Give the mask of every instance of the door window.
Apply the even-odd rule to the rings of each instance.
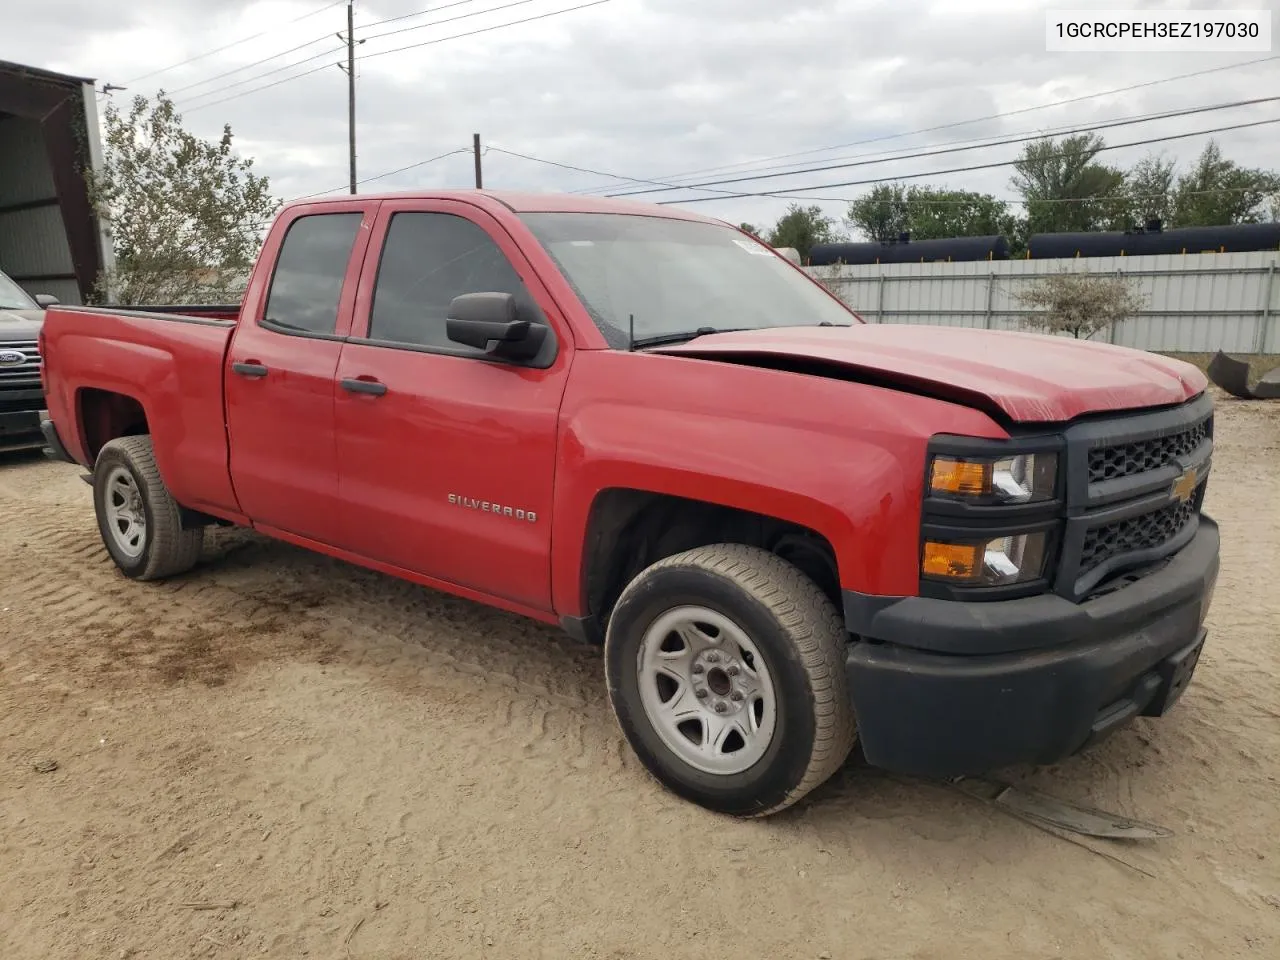
[[[264,320],[276,326],[305,333],[332,335],[336,330],[339,303],[352,249],[363,214],[358,212],[310,215],[295,220],[289,227],[278,257],[266,305]]]
[[[377,277],[368,338],[373,340],[436,348],[445,352],[477,355],[481,352],[448,340],[446,322],[451,301],[459,295],[482,292],[512,293],[524,316],[538,316],[532,300],[511,263],[483,229],[464,217],[444,213],[407,212],[394,214],[388,229]]]

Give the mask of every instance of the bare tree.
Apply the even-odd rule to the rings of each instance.
[[[841,264],[837,263],[824,267],[811,267],[807,271],[812,278],[832,294],[843,301],[842,289]]]
[[[1144,307],[1145,298],[1136,291],[1131,280],[1118,276],[1065,271],[1040,277],[1014,297],[1023,305],[1036,311],[1021,318],[1024,326],[1054,334],[1070,333],[1075,338],[1089,339],[1098,332],[1133,316]]]

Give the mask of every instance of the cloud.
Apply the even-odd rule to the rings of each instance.
[[[1044,51],[1044,11],[1060,4],[1034,3],[813,0],[624,0],[507,27],[501,25],[573,7],[587,0],[534,0],[499,11],[514,0],[359,0],[356,35],[363,38],[357,95],[359,175],[382,174],[469,144],[474,131],[495,147],[644,181],[716,168],[724,177],[755,168],[730,165],[801,152],[786,162],[811,164],[878,153],[880,164],[725,187],[748,192],[884,177],[1013,159],[1018,147],[1005,146],[941,157],[891,160],[886,158],[968,138],[1020,134],[1254,96],[1272,63],[1137,89],[1128,93],[913,135],[917,131],[1250,59],[1261,55],[1049,54]],[[285,198],[343,186],[347,177],[346,77],[336,66],[345,56],[334,33],[345,29],[345,6],[316,0],[135,0],[127,6],[92,0],[8,0],[0,57],[129,86],[115,98],[171,89],[191,129],[211,138],[230,122],[238,143]],[[535,163],[492,150],[485,155],[486,185],[540,190],[641,189],[641,184]],[[1113,143],[1275,116],[1274,107],[1255,107],[1118,128],[1103,134]],[[471,185],[471,158],[456,156],[371,182],[366,189]],[[1218,135],[1227,155],[1249,165],[1272,166],[1275,131],[1262,127]],[[734,221],[770,222],[786,209],[786,198],[738,198],[698,204],[698,210]],[[1008,168],[937,176],[936,182],[1010,196]],[[1188,165],[1206,137],[1161,145]],[[860,188],[829,188],[796,196],[851,198]],[[234,42],[228,49],[150,76],[151,72]],[[1132,163],[1144,150],[1108,154],[1110,162]],[[840,200],[819,200],[830,215],[843,214]],[[646,200],[695,196],[688,192],[646,195]],[[1186,4],[1146,2],[1153,9]]]

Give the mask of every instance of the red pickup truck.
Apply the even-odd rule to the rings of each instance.
[[[1162,715],[1184,691],[1206,636],[1203,625],[1218,571],[1219,529],[1201,510],[1212,447],[1212,403],[1198,369],[1145,352],[1040,335],[940,327],[868,324],[776,252],[727,224],[675,209],[579,197],[464,191],[306,201],[286,206],[271,228],[240,309],[137,310],[51,307],[41,333],[49,447],[90,470],[104,547],[125,575],[142,580],[176,576],[198,564],[205,527],[229,523],[546,622],[603,645],[605,684],[620,727],[650,772],[677,794],[722,813],[762,816],[790,805],[839,769],[857,739],[871,765],[941,778],[1066,757],[1138,715]]]

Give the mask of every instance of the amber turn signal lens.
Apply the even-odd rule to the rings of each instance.
[[[932,462],[930,480],[931,489],[936,492],[963,495],[982,495],[990,492],[992,464],[988,462],[965,461],[946,457],[936,457]]]
[[[977,573],[982,544],[951,544],[926,541],[924,545],[921,567],[922,575],[957,580],[969,580],[974,578]]]

